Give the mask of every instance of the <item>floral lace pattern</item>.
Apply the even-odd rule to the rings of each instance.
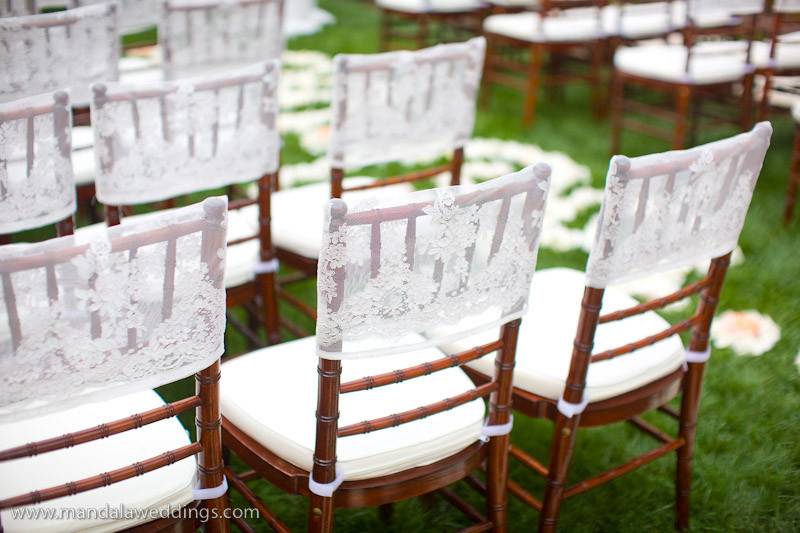
[[[71,115],[67,93],[59,92],[18,100],[14,102],[0,105],[0,234],[7,234],[43,226],[65,219],[75,211],[75,188],[70,156]]]
[[[118,76],[119,40],[117,25],[116,4],[108,3],[46,14],[0,19],[0,49],[4,50],[0,57],[0,102],[12,100],[32,95],[68,88],[73,104],[87,102],[89,85],[97,81],[116,80]]]
[[[330,153],[334,166],[350,168],[398,160],[416,155],[422,145],[440,154],[462,146],[471,137],[475,118],[476,97],[480,81],[485,45],[484,38],[476,38],[464,43],[447,44],[414,52],[393,52],[368,56],[354,55],[339,55],[334,58],[333,124]]]
[[[457,328],[464,336],[484,327],[495,326],[522,315],[526,309],[530,283],[535,267],[540,233],[549,182],[549,168],[542,164],[477,186],[453,187],[416,192],[380,206],[370,205],[348,209],[342,200],[331,201],[329,228],[325,235],[318,268],[318,303],[317,338],[320,356],[331,358],[367,357],[408,350],[404,336],[429,330],[432,324],[458,324],[470,317],[481,317],[479,326],[468,321]],[[359,341],[372,340],[369,350],[359,349]],[[425,345],[438,345],[443,339],[428,339]]]
[[[148,218],[145,223],[128,223],[88,234],[87,242],[78,242],[79,237],[68,237],[36,244],[12,245],[0,248],[0,267],[3,289],[0,304],[0,420],[57,410],[92,397],[108,398],[121,393],[155,387],[189,375],[207,366],[221,355],[225,318],[225,293],[221,282],[224,268],[226,199],[214,198],[198,205]]]
[[[131,86],[115,85],[95,86],[92,108],[99,171],[96,179],[97,197],[101,202],[111,205],[141,204],[170,198],[184,194],[253,180],[278,169],[279,136],[276,129],[278,62],[272,61],[243,70],[192,82],[168,82]]]
[[[282,25],[283,21],[282,2],[278,0],[222,0],[215,2],[199,2],[195,0],[171,0],[165,3],[165,10],[159,30],[160,42],[163,49],[165,74],[169,80],[193,75],[216,66],[243,65],[254,62],[280,58],[283,47]]]
[[[587,266],[587,283],[598,288],[656,272],[693,265],[700,261],[723,255],[735,249],[761,168],[772,131],[769,123],[761,123],[751,132],[689,150],[652,155],[631,159],[617,157],[612,160],[607,179],[604,205],[597,236]]]

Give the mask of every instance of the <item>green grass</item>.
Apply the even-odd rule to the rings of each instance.
[[[800,347],[800,222],[786,229],[780,220],[789,165],[793,128],[789,118],[776,115],[773,140],[741,240],[746,262],[730,271],[721,302],[722,309],[756,309],[773,317],[782,329],[782,339],[772,351],[759,358],[739,358],[727,350],[715,350],[704,385],[694,470],[692,530],[702,531],[800,531],[800,373],[792,362]],[[497,89],[489,106],[479,112],[475,135],[534,143],[547,150],[563,151],[591,169],[594,185],[602,186],[608,161],[610,123],[593,120],[587,88],[569,86],[562,99],[543,98],[535,128],[521,127],[521,99],[518,93]],[[564,503],[561,524],[563,531],[668,531],[672,528],[674,461],[670,455],[601,488]],[[366,2],[355,0],[320,0],[321,5],[335,14],[339,23],[315,35],[291,40],[292,49],[313,49],[328,53],[377,51],[377,14]],[[381,522],[375,509],[344,510],[337,513],[336,528],[340,531],[445,531],[468,525],[458,512],[436,499],[427,507],[416,499],[398,504],[391,524]],[[624,425],[581,431],[570,474],[573,480],[610,468],[649,448],[653,443]],[[263,482],[256,490],[292,528],[304,531],[307,507],[303,498],[285,495]],[[552,428],[548,423],[519,417],[516,421],[513,441],[544,459]],[[584,267],[586,255],[580,252],[559,253],[542,250],[539,268],[558,266]],[[513,531],[532,531],[539,515],[511,497],[510,515]],[[667,148],[649,139],[626,136],[623,145],[627,154],[635,155]],[[292,163],[311,160],[294,139],[286,143],[283,161]],[[543,484],[531,473],[515,466],[511,476],[539,492]],[[184,382],[161,390],[168,400],[187,392],[191,385]],[[312,282],[298,289],[301,296],[313,302],[314,288]],[[231,335],[230,346],[236,351],[242,349],[240,340]],[[672,424],[654,416],[662,427],[672,429]]]

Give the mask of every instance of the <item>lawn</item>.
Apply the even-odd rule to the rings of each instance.
[[[782,338],[773,349],[759,358],[735,356],[730,350],[716,349],[709,365],[701,407],[694,472],[692,529],[700,531],[800,531],[800,372],[794,361],[800,347],[800,220],[786,229],[781,218],[793,133],[792,121],[785,115],[774,116],[775,134],[740,243],[746,260],[729,271],[720,309],[754,309],[773,318],[781,328]],[[474,135],[532,143],[548,151],[561,151],[590,169],[594,186],[602,188],[609,157],[609,122],[593,120],[587,89],[570,86],[560,98],[544,97],[535,128],[521,126],[521,97],[512,91],[496,90],[488,107],[480,109]],[[561,524],[563,531],[667,531],[672,529],[674,460],[667,456],[601,488],[564,503]],[[367,2],[355,0],[320,0],[320,5],[335,14],[338,22],[315,35],[290,40],[291,49],[327,52],[377,52],[377,13]],[[340,531],[446,531],[470,525],[458,512],[437,498],[425,504],[415,499],[397,504],[392,522],[382,523],[375,508],[338,511],[335,526]],[[573,481],[609,468],[653,446],[652,440],[623,425],[581,431],[570,476]],[[271,507],[294,529],[305,530],[307,506],[303,498],[284,495],[264,482],[254,485]],[[551,424],[517,417],[512,440],[544,460],[551,433]],[[579,250],[563,253],[542,249],[538,268],[560,266],[583,268],[587,255]],[[511,497],[510,517],[513,531],[531,531],[536,527],[538,514]],[[628,156],[666,149],[661,143],[627,135],[623,145]],[[289,164],[312,160],[293,136],[287,137],[282,161]],[[544,484],[531,473],[512,463],[512,477],[539,493]],[[174,399],[192,387],[186,382],[161,389],[166,399]],[[295,289],[313,303],[313,283]],[[241,340],[230,334],[228,343],[232,351],[242,351]],[[650,419],[671,430],[673,423],[655,416]],[[469,490],[459,486],[458,491],[469,496]],[[476,506],[481,501],[470,494]]]

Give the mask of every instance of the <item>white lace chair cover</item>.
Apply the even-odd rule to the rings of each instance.
[[[612,159],[607,177],[604,201],[595,242],[587,264],[587,285],[597,288],[658,272],[692,265],[703,260],[721,256],[735,249],[770,140],[772,129],[769,123],[763,122],[747,133],[687,150],[662,153],[629,159],[623,156],[616,156]]]
[[[427,346],[436,346],[512,320],[524,315],[535,265],[550,176],[549,166],[541,164],[479,185],[450,187],[426,190],[353,207],[338,199],[330,200],[318,271],[318,308],[317,331],[318,355],[330,359],[342,359],[377,356],[403,352]],[[423,341],[419,335],[434,324],[452,324],[456,329],[445,338],[429,337]]]
[[[475,118],[476,99],[481,77],[486,40],[480,36],[463,43],[445,44],[413,52],[404,51],[365,55],[340,54],[334,58],[333,89],[333,121],[330,149],[332,165],[338,168],[356,168],[371,164],[389,162],[419,155],[420,146],[436,155],[462,147],[471,136]]]
[[[159,0],[116,0],[119,6],[119,31],[123,34],[129,34],[139,32],[157,25],[158,21],[158,16],[161,8]],[[83,6],[102,3],[109,0],[75,0],[76,5]]]
[[[283,0],[167,0],[164,5],[159,32],[160,44],[163,50],[163,62],[166,79],[173,79],[195,75],[216,68],[245,65],[251,63],[280,58],[284,45],[282,32],[283,16]]]
[[[88,103],[89,87],[95,81],[116,80],[118,76],[119,38],[117,27],[117,5],[113,2],[52,13],[0,19],[0,74],[0,102],[57,90],[69,89],[71,102],[75,105]]]
[[[277,170],[279,163],[279,135],[276,127],[279,62],[274,60],[222,75],[178,82],[156,82],[145,85],[97,84],[93,87],[92,111],[98,172],[95,181],[97,198],[106,205],[130,205],[154,202],[190,193],[254,180]]]
[[[225,294],[223,285],[227,199],[218,196],[193,206],[156,215],[134,222],[34,244],[16,244],[0,247],[0,422],[66,409],[77,404],[152,388],[186,377],[208,366],[222,354],[225,323]]]
[[[58,222],[73,214],[76,206],[74,177],[71,162],[71,114],[67,92],[60,91],[53,94],[45,94],[18,100],[0,105],[0,234],[9,234]]]

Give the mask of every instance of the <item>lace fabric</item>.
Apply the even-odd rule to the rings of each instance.
[[[222,354],[225,322],[225,293],[223,285],[227,199],[218,196],[196,205],[148,217],[144,222],[129,222],[113,227],[34,244],[14,244],[0,247],[0,279],[3,288],[0,298],[0,421],[4,422],[65,409],[74,405],[152,388],[180,379],[208,366]]]
[[[106,205],[127,205],[147,203],[175,197],[180,195],[254,180],[265,174],[278,171],[280,141],[276,126],[279,62],[274,60],[225,74],[177,82],[158,82],[145,85],[99,84],[93,87],[92,111],[98,171],[95,183],[97,198]]]
[[[607,178],[604,201],[597,234],[587,265],[587,285],[599,288],[662,271],[680,268],[723,255],[735,249],[770,140],[772,129],[768,122],[758,124],[751,132],[688,150],[651,155],[630,159],[619,155],[612,159]]]
[[[534,272],[550,174],[549,166],[541,164],[479,185],[452,187],[415,192],[395,198],[370,201],[360,206],[350,206],[340,199],[331,200],[318,267],[318,310],[317,331],[318,355],[332,360],[393,354],[425,346],[434,346],[519,317],[526,311],[530,283]],[[432,324],[454,324],[456,330],[446,338],[429,338],[422,345],[415,334],[430,330]],[[476,327],[476,315],[481,325]]]
[[[279,59],[283,49],[283,0],[168,0],[165,4],[159,31],[159,37],[164,56],[164,67],[167,80],[190,76],[219,67],[242,66],[251,63],[275,59]]]
[[[75,187],[71,159],[71,114],[68,95],[63,90],[55,93],[26,98],[0,105],[0,234],[9,234],[34,228],[57,222],[71,216],[75,210]]]
[[[356,168],[372,164],[400,160],[417,155],[422,145],[436,155],[461,147],[471,137],[475,118],[476,97],[480,82],[486,40],[481,37],[463,43],[445,44],[414,52],[405,51],[366,55],[339,54],[334,58],[332,127],[330,151],[332,165],[341,168]]]
[[[107,3],[45,14],[0,19],[0,49],[4,50],[0,57],[0,103],[32,95],[68,88],[73,105],[87,103],[90,84],[97,81],[117,80],[118,76],[119,40],[117,25],[117,4]]]
[[[157,25],[160,6],[159,0],[115,0],[119,7],[119,29],[122,34],[129,34],[139,32]],[[108,0],[75,0],[76,6],[83,6],[97,4]]]

